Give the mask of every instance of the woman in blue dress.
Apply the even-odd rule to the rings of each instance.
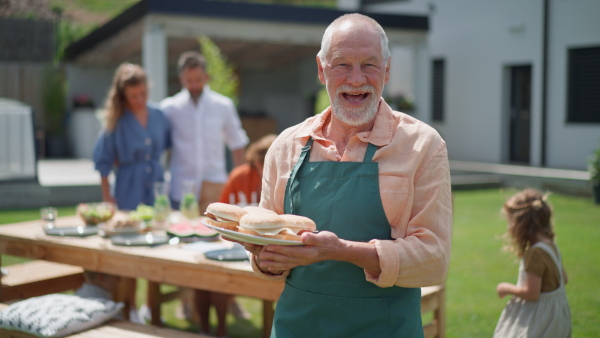
[[[147,78],[143,69],[137,65],[127,63],[119,66],[115,74],[106,102],[106,125],[95,145],[93,156],[95,168],[101,174],[101,186],[104,201],[116,203],[120,210],[134,210],[140,204],[152,205],[154,201],[153,186],[155,182],[164,181],[162,168],[159,162],[161,154],[169,145],[170,139],[168,122],[161,110],[147,105],[148,93]],[[114,197],[111,193],[108,178],[109,172],[114,169],[116,174],[116,180],[114,188]]]

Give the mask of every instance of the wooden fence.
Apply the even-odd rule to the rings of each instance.
[[[0,97],[11,98],[22,102],[32,107],[34,114],[34,121],[37,129],[45,126],[43,99],[43,91],[44,71],[46,67],[51,65],[48,63],[0,62]]]

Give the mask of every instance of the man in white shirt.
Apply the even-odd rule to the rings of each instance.
[[[243,129],[232,100],[211,90],[207,84],[209,77],[206,71],[206,63],[204,58],[200,53],[191,51],[182,54],[178,62],[178,69],[180,81],[183,88],[179,93],[162,101],[160,105],[171,125],[172,144],[170,164],[171,183],[170,196],[175,208],[178,208],[181,197],[182,182],[187,181],[194,181],[197,189],[196,193],[199,200],[199,210],[202,214],[209,203],[215,202],[219,199],[220,193],[228,176],[226,169],[225,150],[225,144],[230,149],[234,166],[244,163],[244,154],[245,148],[248,143],[248,137]]]
[[[241,125],[233,100],[211,90],[207,84],[209,77],[206,71],[206,61],[200,53],[191,51],[182,54],[177,62],[180,82],[183,88],[179,93],[162,101],[160,106],[170,123],[172,142],[171,155],[169,167],[171,176],[170,197],[174,208],[178,210],[182,195],[182,182],[191,181],[195,182],[197,197],[199,201],[199,212],[203,214],[209,203],[217,202],[228,176],[225,157],[225,144],[230,149],[234,167],[245,162],[245,148],[249,140]],[[209,318],[209,306],[214,304],[218,319],[217,336],[226,336],[226,317],[228,305],[231,301],[231,296],[202,290],[196,290],[196,297],[201,324],[201,330],[206,333],[210,333]],[[184,303],[189,302],[184,298]]]

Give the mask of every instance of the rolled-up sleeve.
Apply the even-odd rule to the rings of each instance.
[[[420,287],[440,284],[444,282],[448,268],[450,255],[452,224],[452,201],[449,168],[445,143],[442,142],[435,153],[421,166],[414,179],[414,191],[412,203],[412,207],[404,211],[410,213],[405,237],[392,240],[372,240],[378,253],[380,261],[381,273],[377,276],[364,271],[368,280],[381,287],[388,287],[394,285],[406,287]]]
[[[93,160],[95,164],[95,169],[100,172],[101,177],[107,177],[109,174],[112,168],[116,158],[114,140],[114,134],[107,131],[103,131],[99,135],[94,148],[93,155]]]

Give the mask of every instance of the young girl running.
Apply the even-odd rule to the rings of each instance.
[[[555,236],[551,222],[552,210],[546,200],[546,196],[534,189],[527,189],[512,196],[503,206],[503,211],[508,221],[508,228],[505,236],[510,240],[511,248],[521,260],[517,285],[509,283],[499,283],[496,290],[500,298],[509,295],[513,296],[502,313],[495,330],[494,337],[571,337],[571,316],[564,286],[568,281],[566,273],[563,267],[560,252],[554,242]]]

